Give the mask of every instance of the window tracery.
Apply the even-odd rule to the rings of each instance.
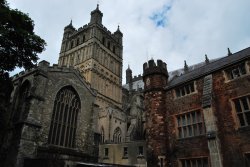
[[[120,143],[121,141],[121,130],[118,126],[114,131],[113,137],[113,141],[116,143]]]
[[[60,90],[57,94],[54,103],[53,113],[51,123],[48,143],[51,144],[67,147],[71,147],[71,148],[75,146],[75,136],[77,125],[77,117],[79,112],[81,108],[80,104],[80,100],[76,92],[70,87],[65,87]]]

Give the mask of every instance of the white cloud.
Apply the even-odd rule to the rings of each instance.
[[[124,53],[123,51],[124,65],[123,69],[124,73],[129,63],[134,75],[142,73],[142,64],[152,57],[155,59],[161,59],[167,63],[169,71],[183,67],[185,59],[187,60],[188,66],[205,60],[205,53],[210,59],[223,56],[227,54],[227,47],[229,47],[233,53],[249,46],[250,42],[250,24],[247,18],[250,14],[249,8],[250,4],[250,0],[241,0],[236,2],[235,0],[223,0],[219,1],[215,0],[208,1],[192,0],[135,0],[104,0],[100,2],[100,9],[103,13],[103,25],[113,32],[117,29],[118,23],[124,35]],[[40,55],[40,59],[45,59],[53,63],[57,63],[64,28],[73,18],[73,24],[77,29],[90,21],[90,12],[96,8],[97,1],[89,0],[9,0],[11,8],[17,8],[26,13],[28,13],[35,23],[35,32],[47,41],[47,50]],[[154,21],[149,17],[158,12],[162,12],[165,6],[171,6],[171,9],[162,14],[167,19],[167,23],[165,27],[156,27]]]

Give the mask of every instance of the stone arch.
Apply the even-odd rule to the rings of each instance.
[[[120,128],[121,127],[117,127],[114,131],[113,136],[113,142],[117,143],[121,143],[122,139],[122,132]]]
[[[17,105],[14,116],[13,121],[16,122],[23,121],[27,118],[29,110],[30,104],[29,105],[29,100],[28,98],[30,94],[31,85],[30,81],[26,80],[25,80],[19,89],[19,92],[17,100]]]
[[[81,108],[81,102],[78,94],[75,89],[71,86],[65,86],[58,91],[55,98],[50,128],[48,140],[49,145],[50,144],[57,145],[65,147],[69,147],[71,148],[75,147],[75,137],[77,125],[77,121],[78,113],[80,112]]]

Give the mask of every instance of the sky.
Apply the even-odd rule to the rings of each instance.
[[[99,0],[7,0],[12,9],[16,8],[23,12],[28,14],[34,21],[35,27],[34,32],[47,42],[46,50],[39,55],[40,60],[44,60],[48,61],[52,64],[57,64],[63,33],[64,27],[69,24],[71,19],[75,28],[77,29],[90,22],[90,14],[96,7],[98,2],[103,15],[102,24],[112,32],[116,31],[119,24],[123,36],[123,84],[125,81],[125,71],[129,65],[133,72],[134,76],[143,73],[143,63],[153,58],[155,60],[160,59],[167,63],[168,72],[184,67],[184,59],[189,66],[195,64],[205,61],[205,53],[211,59],[222,57],[227,55],[227,48],[230,48],[232,54],[250,46],[250,22],[248,18],[250,15],[250,0],[211,0],[207,1],[195,0]]]

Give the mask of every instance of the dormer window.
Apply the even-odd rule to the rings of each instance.
[[[195,92],[194,82],[191,82],[175,89],[176,95],[176,97],[180,97],[185,96],[194,92]]]
[[[247,73],[246,69],[245,62],[238,64],[226,70],[227,78],[230,80],[232,80],[240,77],[246,74]]]

